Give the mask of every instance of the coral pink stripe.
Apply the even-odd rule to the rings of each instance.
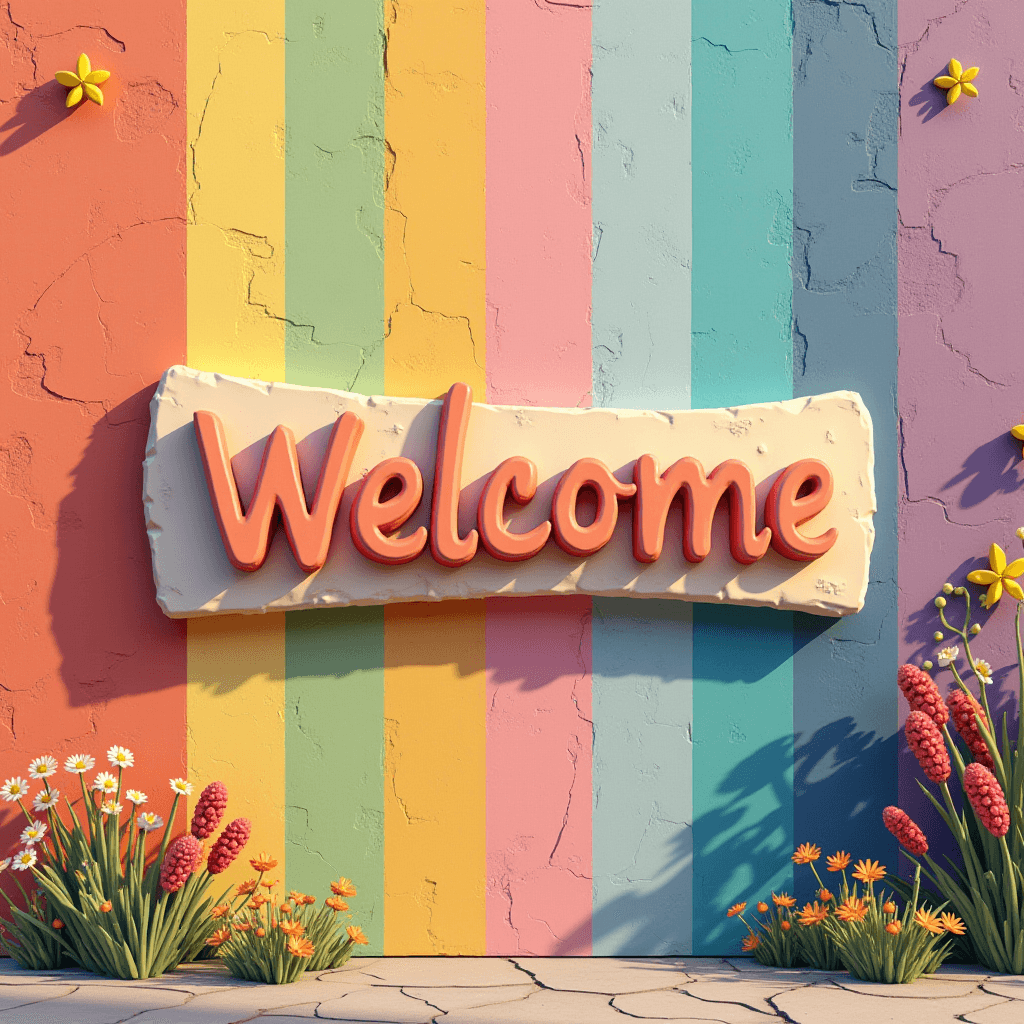
[[[590,597],[488,598],[486,616],[487,686],[487,845],[486,942],[488,955],[590,955],[591,947],[592,872],[591,867],[592,804],[591,607]]]
[[[487,333],[486,378],[489,403],[589,407],[592,371],[590,319],[591,276],[590,117],[591,12],[588,7],[492,0],[487,7]],[[586,597],[488,599],[486,617],[487,685],[487,955],[591,954],[592,867],[591,601]]]
[[[588,7],[506,0],[492,0],[487,4],[486,243],[487,342],[486,369],[488,400],[495,403],[564,406],[590,405],[592,358],[590,324],[591,278],[591,210],[590,187],[591,117],[590,101],[591,13]]]

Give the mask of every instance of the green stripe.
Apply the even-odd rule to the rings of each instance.
[[[692,279],[691,398],[694,409],[791,398],[792,101],[790,0],[694,0],[692,11],[693,275]],[[743,930],[723,916],[730,903],[791,887],[793,830],[792,685],[792,614],[767,610],[695,604],[693,615],[693,799],[694,829],[693,954],[735,953]]]
[[[383,9],[379,4],[324,5],[306,0],[286,0],[286,378],[289,383],[334,387],[368,394],[383,392],[383,199],[384,153]],[[380,956],[384,945],[383,755],[384,629],[382,608],[287,613],[285,697],[287,885],[323,897],[330,881],[342,874],[355,880],[360,894],[349,902],[372,943],[359,952]]]

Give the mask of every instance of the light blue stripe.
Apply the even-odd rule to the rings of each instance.
[[[896,843],[881,823],[881,808],[896,801],[897,690],[894,683],[897,660],[897,556],[896,289],[898,76],[897,71],[896,0],[874,0],[869,11],[841,4],[827,22],[821,20],[818,0],[795,0],[794,127],[794,395],[808,395],[843,388],[859,390],[870,411],[874,426],[875,480],[878,502],[869,589],[863,612],[836,622],[802,614],[796,616],[794,695],[796,838],[821,844],[826,854],[841,849],[878,859],[896,869]],[[837,67],[857,67],[867,87],[851,90],[834,74]],[[802,895],[808,895],[813,876],[802,873]]]
[[[593,405],[677,410],[689,407],[691,219],[690,174],[690,3],[671,0],[595,0],[593,11]],[[593,766],[593,952],[597,955],[650,955],[690,953],[692,938],[690,608],[677,602],[595,599],[592,630],[594,743]]]
[[[792,46],[790,0],[703,0],[693,6],[693,166],[692,403],[697,408],[791,398],[792,349],[791,324],[792,176],[791,87]],[[792,886],[792,614],[698,604],[693,608],[694,766],[694,953],[736,953],[742,930],[723,916],[729,904]]]

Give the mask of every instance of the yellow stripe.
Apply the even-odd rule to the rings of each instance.
[[[284,0],[188,0],[188,26],[189,222],[187,234],[188,363],[199,369],[270,380],[285,380],[284,282]],[[236,616],[191,620],[188,625],[188,759],[190,779],[200,787],[218,778],[229,790],[228,817],[249,816],[254,826],[251,848],[267,850],[284,861],[284,727],[285,627],[283,614],[246,617]],[[224,877],[231,882],[251,873],[244,859]]]
[[[459,380],[470,383],[478,400],[485,399],[485,193],[485,2],[473,0],[456,5],[427,0],[387,3],[386,139],[389,145],[385,205],[386,392],[393,396],[438,397]],[[385,953],[390,954],[485,954],[485,627],[482,601],[387,607],[385,618]]]

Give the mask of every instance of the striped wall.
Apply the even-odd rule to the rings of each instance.
[[[185,126],[162,157],[183,179],[175,230],[183,231],[187,287],[165,319],[182,344],[130,373],[150,383],[168,362],[274,381],[434,399],[459,379],[488,403],[683,409],[782,399],[847,387],[863,393],[874,419],[879,510],[868,607],[849,621],[721,606],[574,597],[460,602],[193,620],[151,641],[158,682],[118,707],[117,727],[158,713],[195,782],[224,779],[234,812],[254,819],[253,846],[279,855],[287,886],[320,893],[340,873],[356,879],[368,954],[573,955],[734,953],[740,935],[723,917],[730,903],[796,885],[789,853],[805,839],[887,861],[895,855],[877,811],[895,798],[896,665],[895,0],[864,6],[797,0],[592,0],[360,0],[328,5],[308,0],[189,0],[175,24],[187,53]],[[81,710],[111,698],[80,691],[60,714],[68,737],[102,733]],[[860,68],[855,88],[836,68]]]

